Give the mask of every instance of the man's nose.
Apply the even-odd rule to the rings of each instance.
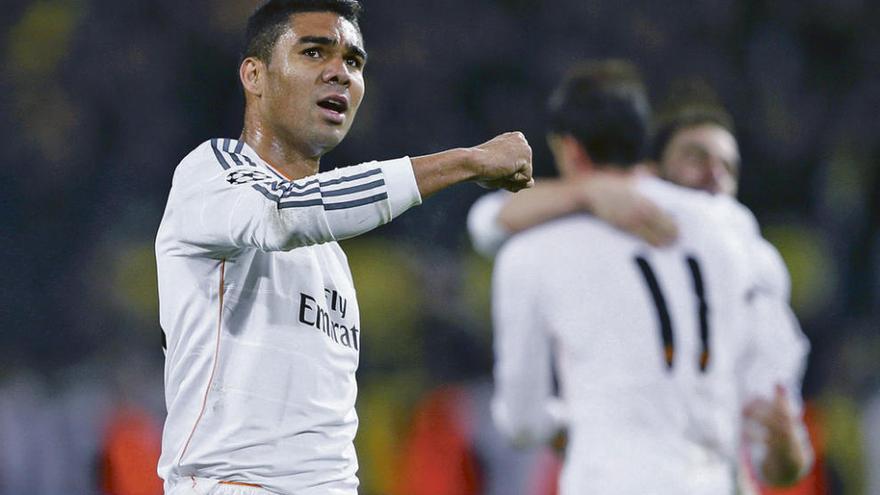
[[[722,186],[725,182],[728,174],[725,164],[719,160],[710,159],[705,169],[705,175],[704,180],[706,184],[706,188],[710,191],[714,193],[720,192]]]
[[[339,84],[347,87],[350,83],[350,75],[348,71],[348,67],[343,57],[332,57],[325,66],[322,76],[322,80],[326,83],[331,84]]]

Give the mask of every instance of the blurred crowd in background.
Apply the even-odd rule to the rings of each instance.
[[[710,0],[661,2],[650,0],[482,0],[404,1],[366,0],[362,27],[369,56],[366,97],[349,138],[322,161],[324,168],[477,144],[504,130],[523,130],[531,140],[538,175],[552,174],[552,163],[543,138],[545,96],[569,64],[585,58],[629,58],[642,68],[657,109],[684,87],[710,92],[734,116],[743,159],[740,199],[756,213],[766,237],[781,251],[793,278],[793,305],[813,346],[804,387],[819,461],[822,494],[880,494],[880,118],[880,3],[867,0]],[[240,0],[5,0],[0,15],[0,144],[4,163],[0,172],[0,495],[161,494],[154,468],[164,411],[162,356],[153,243],[175,166],[186,153],[207,138],[239,136],[243,102],[236,73],[244,22],[257,2]],[[490,263],[474,254],[465,235],[466,211],[483,190],[469,184],[442,193],[387,226],[345,244],[358,290],[365,337],[361,353],[358,447],[363,495],[412,495],[432,482],[438,495],[478,493],[481,478],[523,476],[523,468],[493,473],[486,404],[491,376]],[[524,453],[507,466],[544,462]],[[447,409],[473,405],[464,419]],[[464,473],[457,482],[440,480],[448,471]],[[471,457],[451,458],[456,448]]]

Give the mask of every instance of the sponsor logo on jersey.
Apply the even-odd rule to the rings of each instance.
[[[359,350],[359,330],[354,323],[346,321],[345,317],[347,312],[348,302],[335,290],[325,289],[326,306],[321,305],[316,297],[300,292],[300,304],[298,313],[299,321],[306,325],[314,327],[335,343],[354,350]]]

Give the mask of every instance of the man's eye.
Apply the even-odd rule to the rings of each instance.
[[[705,162],[708,158],[707,153],[703,150],[696,148],[690,148],[684,153],[684,157],[689,160],[699,162]]]
[[[313,58],[318,58],[320,55],[320,51],[316,48],[308,48],[302,51],[302,53],[307,56]]]
[[[362,66],[362,62],[358,58],[354,57],[347,57],[345,61],[348,66],[355,68],[359,68]]]

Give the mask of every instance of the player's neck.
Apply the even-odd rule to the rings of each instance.
[[[632,178],[646,176],[656,176],[656,172],[649,166],[640,162],[639,164],[624,167],[615,165],[604,165],[598,166],[594,165],[590,171],[590,173],[595,172],[600,172],[604,175],[609,176],[615,176],[623,178]]]
[[[242,132],[240,139],[249,145],[259,156],[263,160],[280,172],[289,180],[294,180],[316,174],[319,168],[320,155],[311,156],[315,153],[302,153],[298,146],[293,145],[274,133],[269,131],[263,126],[246,123]]]

